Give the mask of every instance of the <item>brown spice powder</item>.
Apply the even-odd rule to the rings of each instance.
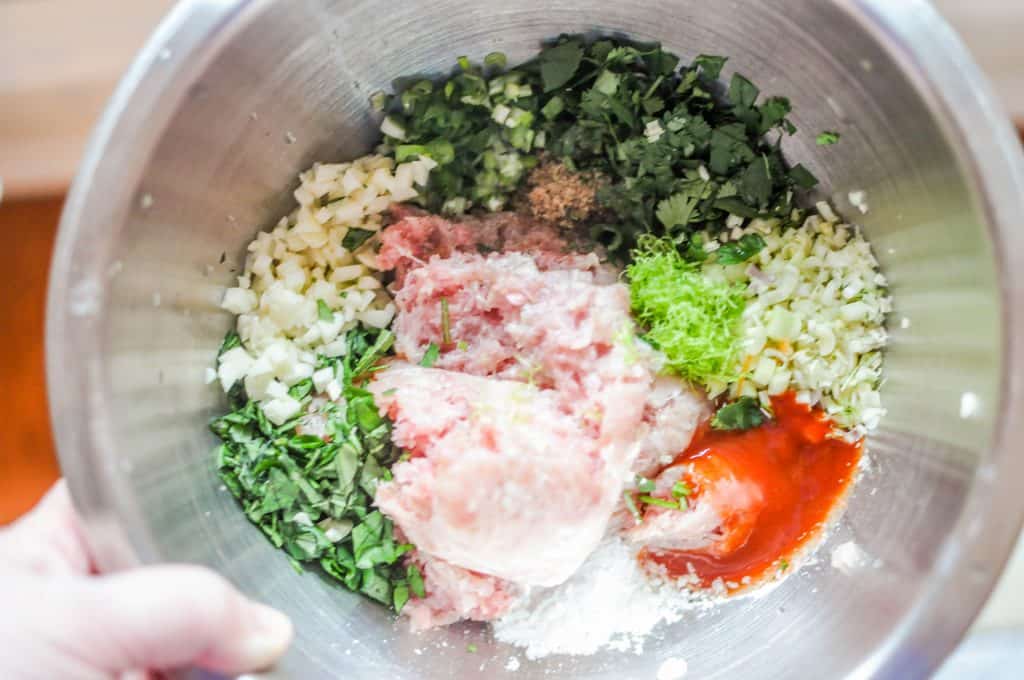
[[[544,222],[565,226],[569,226],[587,219],[597,207],[596,200],[597,177],[592,173],[582,173],[574,172],[560,162],[545,160],[532,171],[527,179],[527,206],[531,215]]]

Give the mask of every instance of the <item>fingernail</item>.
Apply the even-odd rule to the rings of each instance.
[[[257,603],[252,603],[247,614],[249,618],[246,627],[247,633],[244,642],[245,654],[251,665],[255,668],[269,666],[285,652],[291,641],[294,633],[293,624],[285,614],[271,607]]]

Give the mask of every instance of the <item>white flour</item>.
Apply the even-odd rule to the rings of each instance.
[[[659,587],[644,575],[632,550],[618,538],[606,539],[570,579],[557,587],[533,590],[525,604],[492,624],[497,639],[524,648],[527,658],[534,659],[552,654],[589,655],[603,648],[641,653],[646,636],[661,622],[671,623],[679,620],[685,610],[695,606],[691,596],[670,585]]]

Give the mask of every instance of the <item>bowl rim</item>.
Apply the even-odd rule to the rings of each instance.
[[[1011,417],[1024,411],[1024,231],[1015,227],[1024,213],[1024,156],[1012,124],[959,38],[927,0],[834,0],[835,4],[862,26],[900,67],[932,109],[987,223],[1000,292],[1002,374],[992,445],[982,459],[958,519],[943,542],[924,589],[898,625],[852,672],[857,677],[927,676],[953,650],[989,596],[1017,540],[1024,518],[1024,500],[1015,489],[1015,480],[1024,474],[1024,456],[1016,455],[1016,446],[1024,440],[1024,420]],[[116,469],[102,452],[113,449],[100,397],[106,387],[100,367],[107,255],[98,237],[109,224],[121,224],[141,194],[139,186],[126,186],[122,179],[141,169],[192,82],[236,32],[273,0],[185,0],[177,5],[156,30],[121,81],[93,133],[64,207],[50,270],[46,320],[46,366],[50,413],[62,468],[101,569],[114,570],[158,560],[159,553]],[[940,596],[956,586],[957,598]]]

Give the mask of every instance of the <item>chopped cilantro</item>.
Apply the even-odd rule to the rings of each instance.
[[[425,153],[438,162],[420,201],[430,210],[457,213],[483,208],[496,211],[509,204],[542,150],[577,171],[593,171],[604,177],[595,195],[600,208],[589,229],[615,255],[624,255],[643,234],[667,235],[682,248],[693,233],[706,230],[713,235],[723,230],[728,216],[777,218],[789,224],[798,191],[814,187],[818,180],[801,165],[790,167],[782,156],[779,138],[795,133],[789,100],[780,96],[763,97],[758,87],[741,74],[733,73],[724,91],[718,82],[727,58],[703,54],[681,67],[678,57],[656,44],[643,45],[609,37],[588,41],[579,36],[563,36],[528,62],[501,73],[505,60],[493,54],[483,60],[490,74],[460,58],[460,72],[441,83],[416,81],[391,100],[387,115],[404,132],[404,139],[385,138],[398,158]],[[647,133],[653,124],[660,134]]]

